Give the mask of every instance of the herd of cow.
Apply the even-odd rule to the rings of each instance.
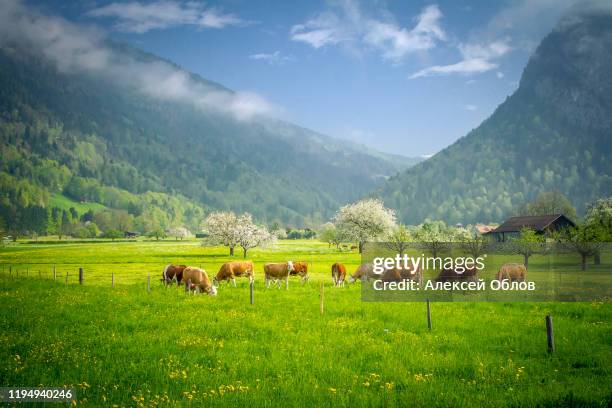
[[[221,282],[231,283],[235,287],[237,277],[247,277],[251,282],[255,278],[253,261],[231,261],[223,264],[211,282],[205,270],[191,266],[170,264],[165,266],[161,280],[166,286],[175,283],[179,285],[188,285],[186,290],[215,295]],[[401,269],[397,268],[387,269],[381,274],[375,273],[372,263],[367,263],[359,266],[349,279],[349,284],[359,280],[379,279],[385,282],[412,280],[423,284],[423,272],[421,268],[413,269]],[[304,284],[309,279],[307,262],[297,262],[290,261],[279,263],[264,263],[264,271],[266,287],[269,288],[271,283],[277,283],[279,288],[283,279],[288,288],[289,276],[299,276]],[[452,269],[442,269],[435,280],[437,282],[462,281],[476,281],[478,269],[472,268],[460,273]],[[502,265],[496,276],[497,280],[524,281],[526,277],[526,269],[524,265],[512,263]],[[344,286],[346,279],[346,266],[340,263],[334,263],[331,268],[333,286]]]

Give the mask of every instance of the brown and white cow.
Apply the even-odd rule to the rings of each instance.
[[[212,284],[206,272],[202,269],[194,267],[189,267],[184,268],[183,275],[183,280],[187,286],[189,283],[189,290],[199,290],[200,293],[206,293],[210,295],[217,295],[217,291],[216,287]]]
[[[171,285],[173,281],[177,281],[177,285],[181,285],[184,269],[188,267],[185,265],[176,265],[170,264],[165,266],[162,276],[161,281],[166,285]]]
[[[437,282],[447,282],[470,281],[477,281],[477,274],[478,270],[475,268],[467,268],[461,273],[455,269],[446,268],[442,269],[438,276],[435,280]]]
[[[290,275],[293,276],[297,275],[302,277],[302,283],[306,283],[309,279],[308,272],[308,262],[298,261],[293,262],[289,261],[290,264],[291,262],[293,266],[290,271]]]
[[[349,279],[349,283],[352,283],[365,277],[366,280],[379,278],[380,274],[374,273],[374,268],[372,263],[367,263],[359,266],[355,272],[351,276]]]
[[[399,282],[405,280],[410,280],[418,282],[419,285],[422,285],[423,281],[423,272],[420,266],[416,269],[412,268],[396,268],[386,269],[383,273],[380,278],[384,282]]]
[[[279,263],[268,263],[264,264],[264,272],[265,278],[266,288],[269,288],[271,282],[273,281],[277,283],[280,289],[280,282],[283,278],[285,281],[287,289],[288,287],[288,281],[290,273],[293,269],[293,264],[290,260],[289,262]]]
[[[346,267],[341,263],[334,263],[331,268],[332,274],[332,279],[334,283],[335,286],[344,286],[346,275]]]
[[[497,274],[496,279],[500,282],[504,280],[517,281],[525,281],[526,277],[526,269],[523,264],[513,263],[506,263],[501,266]]]
[[[252,261],[234,261],[224,263],[213,280],[214,284],[217,285],[222,281],[231,282],[235,288],[236,286],[236,282],[235,278],[244,276],[249,278],[249,282],[254,279],[254,265]]]

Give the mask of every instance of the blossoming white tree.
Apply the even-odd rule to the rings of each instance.
[[[238,244],[238,217],[232,212],[221,212],[214,212],[208,215],[202,224],[202,228],[205,233],[208,234],[207,244],[218,245],[228,246],[230,251],[230,256],[234,256],[234,249]]]
[[[366,241],[376,239],[388,233],[395,225],[395,212],[385,207],[382,201],[375,199],[366,199],[342,207],[337,213],[334,218],[335,224],[342,234],[347,237],[357,241],[359,246],[359,252],[362,253]]]
[[[182,226],[177,226],[179,227],[175,227],[171,228],[168,232],[168,235],[171,236],[175,237],[176,240],[180,239],[182,240],[185,238],[189,238],[193,236],[193,235],[187,228]]]
[[[237,243],[243,250],[243,257],[246,258],[248,250],[260,246],[265,246],[275,242],[276,236],[268,231],[265,226],[259,226],[253,223],[251,214],[245,213],[238,218],[236,234],[237,232]]]

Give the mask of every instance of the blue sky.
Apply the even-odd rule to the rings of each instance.
[[[79,26],[98,28],[102,33],[168,59],[186,69],[235,90],[250,92],[274,108],[274,114],[305,127],[333,136],[349,139],[383,151],[411,156],[429,155],[450,144],[476,126],[515,90],[528,58],[542,38],[576,0],[456,1],[277,1],[229,0],[225,1],[189,2],[172,0],[133,2],[93,1],[75,2],[30,0],[25,3],[46,15],[57,15]]]

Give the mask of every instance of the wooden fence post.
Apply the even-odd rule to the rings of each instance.
[[[30,276],[29,275],[29,267],[27,267],[26,270],[26,277]]]
[[[56,267],[54,264],[53,269],[53,277],[54,281],[56,281],[57,275],[56,271]]]
[[[546,320],[547,342],[548,348],[548,352],[552,354],[555,350],[554,340],[553,323],[551,315],[547,315],[545,320]]]
[[[322,316],[324,313],[324,282],[321,282],[320,289],[320,312]]]
[[[426,301],[427,315],[428,329],[431,330],[432,328],[431,316],[430,307],[430,302],[428,298]]]
[[[12,266],[9,266],[9,275],[12,279]]]
[[[251,279],[249,284],[250,288],[250,304],[253,305],[254,303],[254,281],[255,280]]]
[[[151,289],[150,284],[151,278],[150,274],[148,274],[147,281],[147,292],[149,292],[150,294]]]
[[[83,284],[84,276],[84,271],[82,267],[80,267],[79,270],[79,284],[81,285]]]
[[[65,280],[65,284],[69,283],[68,282],[68,279],[69,273],[67,270]]]
[[[113,289],[115,286],[115,278],[114,271],[111,276],[111,285]]]

